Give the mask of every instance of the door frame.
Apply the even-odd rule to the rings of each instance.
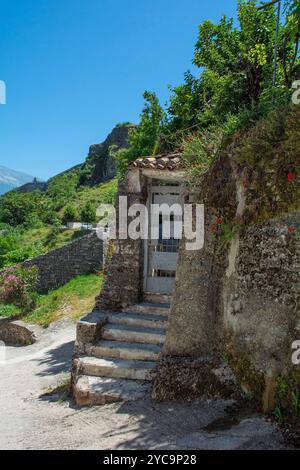
[[[143,294],[149,293],[147,289],[149,274],[148,276],[149,260],[149,239],[145,239],[143,245],[143,258],[144,262],[143,271]],[[150,207],[152,200],[152,196],[154,192],[155,194],[155,189],[160,192],[164,193],[163,184],[160,188],[159,184],[153,184],[153,179],[149,177],[147,179],[147,199],[146,204],[149,220],[150,218]],[[182,186],[181,181],[176,180],[167,178],[163,179],[162,177],[157,180],[167,185],[172,186],[172,182],[174,187],[178,186],[178,194],[180,195],[182,190]],[[148,225],[148,230],[151,231],[150,219]],[[170,189],[168,187],[168,191],[164,191],[166,195],[170,193]],[[170,278],[174,283],[175,279],[174,278]],[[152,294],[154,292],[149,292]],[[170,295],[169,293],[165,295]],[[176,185],[173,184],[176,183]]]

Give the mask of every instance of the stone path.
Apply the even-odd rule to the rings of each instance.
[[[66,321],[61,321],[44,331],[36,344],[23,348],[7,348],[7,364],[0,367],[0,449],[165,449],[278,449],[283,446],[281,436],[275,427],[258,416],[242,420],[238,425],[226,427],[212,424],[217,420],[226,419],[231,402],[222,400],[185,404],[162,404],[152,403],[149,399],[110,404],[100,407],[78,409],[72,402],[62,401],[59,394],[43,396],[47,391],[68,377],[75,334],[75,325]],[[210,424],[210,432],[203,429]]]

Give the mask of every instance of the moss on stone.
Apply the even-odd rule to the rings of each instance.
[[[230,376],[222,381],[214,371],[218,368],[219,364],[209,359],[200,358],[178,357],[165,356],[159,361],[153,383],[152,398],[158,401],[191,401],[206,398],[214,398],[218,397],[227,398],[237,395],[236,387]]]
[[[248,394],[250,398],[261,404],[262,402],[265,386],[265,377],[263,373],[256,370],[245,353],[239,353],[230,351],[232,352],[228,352],[226,356],[230,365],[236,376],[238,382],[243,391]]]
[[[280,375],[277,379],[277,389],[275,401],[276,405],[275,410],[275,416],[281,421],[298,422],[300,417],[300,369],[290,370],[286,375]]]

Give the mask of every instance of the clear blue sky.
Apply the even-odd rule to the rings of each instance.
[[[84,160],[91,144],[101,142],[116,123],[123,121],[137,122],[143,103],[142,94],[145,89],[157,92],[162,103],[166,102],[168,95],[167,84],[177,85],[182,82],[184,70],[193,69],[191,62],[198,26],[204,19],[218,20],[223,13],[232,16],[236,15],[236,0],[4,0],[0,0],[0,80],[5,80],[7,87],[7,104],[0,106],[0,164],[45,179]]]

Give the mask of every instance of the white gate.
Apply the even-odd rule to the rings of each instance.
[[[172,213],[170,217],[160,214],[159,217],[159,238],[156,240],[151,240],[151,236],[145,243],[145,254],[144,287],[145,292],[149,293],[166,294],[171,294],[174,286],[178,256],[179,244],[180,240],[174,238],[174,230],[177,216]],[[166,204],[170,207],[174,204],[182,204],[180,194],[181,190],[179,185],[169,186],[161,185],[151,187],[149,194],[148,206],[150,234],[151,232],[151,204]],[[163,223],[166,219],[166,216],[170,223],[170,238],[166,239],[163,238]]]

